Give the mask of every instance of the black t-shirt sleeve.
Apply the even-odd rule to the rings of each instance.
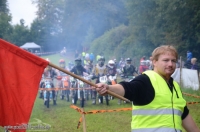
[[[133,102],[134,105],[144,105],[148,104],[154,99],[155,93],[154,89],[152,85],[148,76],[144,74],[138,76],[130,82],[120,82],[119,84],[123,86],[125,90],[125,95],[123,96]]]
[[[183,113],[181,119],[182,117],[182,120],[186,118],[189,113],[189,108],[188,110],[187,106],[185,106],[184,109]]]

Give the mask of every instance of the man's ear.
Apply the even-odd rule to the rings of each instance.
[[[155,60],[152,61],[152,66],[154,67],[156,65],[157,61]]]

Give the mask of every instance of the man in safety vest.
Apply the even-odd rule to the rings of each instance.
[[[102,95],[105,95],[108,90],[117,94],[123,96],[131,101],[132,101],[132,115],[131,132],[182,132],[184,128],[188,132],[200,132],[199,128],[197,126],[189,113],[186,101],[183,97],[180,87],[177,82],[175,82],[171,76],[174,72],[176,67],[176,63],[178,59],[178,55],[176,49],[172,46],[167,45],[163,45],[155,49],[152,54],[152,62],[154,69],[143,72],[143,74],[138,76],[130,82],[120,82],[119,84],[113,85],[102,84],[102,83],[97,84],[97,92]]]

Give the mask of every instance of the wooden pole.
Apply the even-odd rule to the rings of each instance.
[[[86,125],[85,114],[82,114],[83,127],[83,132],[86,132]],[[84,112],[84,108],[81,108],[82,112]]]
[[[182,57],[180,55],[180,86],[182,89]]]
[[[63,72],[76,78],[96,88],[97,88],[97,85],[81,77],[66,70],[62,68],[61,68],[54,64],[49,62],[49,64],[50,66],[55,68]],[[109,90],[107,90],[107,93],[115,97],[128,102],[132,102],[131,101],[113,92]]]

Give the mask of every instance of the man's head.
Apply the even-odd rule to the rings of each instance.
[[[158,60],[159,56],[162,54],[170,53],[174,55],[177,61],[178,59],[178,54],[176,50],[173,46],[168,45],[165,45],[158,47],[155,49],[154,50],[152,53],[152,60]]]
[[[196,63],[197,59],[196,58],[192,58],[191,61],[192,64],[194,65]]]
[[[152,60],[154,68],[154,71],[158,73],[160,75],[166,80],[168,80],[175,70],[176,66],[177,58],[178,60],[178,55],[176,49],[172,46],[168,45],[164,45],[162,46],[161,46],[155,49],[152,54]]]
[[[60,59],[59,62],[59,64],[61,68],[65,68],[65,66],[66,64],[64,59]]]

